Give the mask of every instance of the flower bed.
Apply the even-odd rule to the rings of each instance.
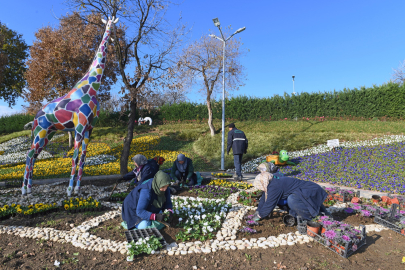
[[[232,176],[232,174],[222,173],[211,173],[212,176],[219,178],[231,178]]]
[[[56,203],[50,204],[46,204],[40,203],[38,204],[32,204],[27,206],[23,206],[14,204],[9,205],[4,205],[0,210],[0,220],[8,219],[9,218],[13,216],[17,215],[21,217],[31,218],[51,212],[57,211],[59,208]]]
[[[82,198],[83,197],[77,198],[72,198],[69,200],[64,200],[62,203],[63,207],[65,210],[73,213],[80,212],[94,211],[98,211],[102,210],[103,206],[96,200],[94,200],[91,196],[86,199]]]
[[[229,188],[233,188],[243,189],[245,190],[251,188],[252,186],[251,184],[238,182],[234,182],[222,179],[214,179],[208,184],[211,185],[220,186]]]
[[[345,258],[347,258],[362,246],[366,244],[366,235],[365,226],[361,225],[362,230],[359,230],[348,224],[333,220],[327,216],[320,216],[309,222],[303,222],[300,216],[298,219],[298,229],[301,234],[306,234],[314,239],[334,252]]]
[[[189,192],[195,193],[198,197],[204,198],[219,199],[224,199],[228,198],[231,194],[236,192],[239,190],[238,189],[234,187],[228,188],[222,188],[218,186],[204,185],[202,186],[194,186],[189,188]]]
[[[86,157],[86,165],[83,173],[85,176],[94,175],[105,175],[120,174],[120,169],[119,158],[122,151],[122,145],[111,148],[106,143],[91,142],[88,147]],[[26,154],[31,145],[29,137],[20,137],[11,140],[4,143],[0,144],[0,150],[5,152],[0,157],[0,180],[18,179],[22,179],[25,169]],[[53,176],[64,177],[69,177],[71,172],[71,155],[75,149],[71,149],[62,157],[54,157],[44,149],[38,157],[34,169],[34,177],[38,179],[43,178],[48,178]],[[158,156],[164,157],[167,162],[171,162],[176,160],[177,156],[180,152],[176,151],[162,150],[152,150],[151,148],[159,144],[160,140],[159,136],[153,135],[134,138],[131,144],[130,155],[140,154],[144,155],[149,159]],[[52,139],[65,135],[61,134],[55,135]]]
[[[214,238],[216,231],[220,229],[222,222],[225,218],[228,211],[231,206],[221,199],[211,200],[206,199],[204,200],[192,198],[183,199],[181,198],[175,198],[173,201],[173,218],[178,219],[178,223],[176,226],[184,229],[184,231],[180,231],[176,236],[176,240],[186,241],[193,239],[203,241]]]

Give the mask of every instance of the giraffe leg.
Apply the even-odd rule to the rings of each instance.
[[[74,190],[74,194],[79,194],[80,190],[80,184],[82,176],[85,163],[85,159],[87,150],[87,146],[89,142],[91,133],[91,129],[90,131],[86,131],[84,134],[84,138],[82,142],[82,152],[79,164],[79,170],[76,185]]]
[[[32,191],[32,179],[35,160],[52,137],[56,131],[43,129],[35,134],[35,138],[32,143],[31,149],[27,152],[26,166],[24,175],[24,179],[22,189],[22,195],[30,194]]]
[[[72,167],[70,179],[69,186],[67,189],[67,195],[70,197],[72,193],[73,189],[76,171],[76,169],[79,159],[79,150],[83,140],[84,134],[86,132],[78,133],[76,130],[75,135],[74,151],[72,161]]]

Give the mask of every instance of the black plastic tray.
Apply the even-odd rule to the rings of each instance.
[[[396,215],[400,217],[402,216],[400,213],[400,208],[398,204],[392,204],[391,209],[389,213],[382,213],[377,210],[374,220],[377,223],[387,228],[404,236],[405,236],[404,234],[401,234],[401,228],[400,228],[396,225],[393,223],[400,221],[400,218],[395,217]]]
[[[315,236],[308,235],[307,232],[307,222],[302,220],[302,219],[299,215],[297,218],[298,225],[297,226],[300,233],[303,234],[307,235],[312,238],[316,241],[323,245],[330,250],[336,253],[342,257],[347,259],[350,256],[364,245],[366,244],[366,229],[364,225],[359,225],[362,229],[362,237],[358,243],[357,242],[357,247],[356,251],[351,250],[354,243],[351,241],[345,242],[344,248],[342,248],[331,243],[321,235],[314,233],[312,234]]]
[[[163,248],[167,245],[167,243],[161,234],[158,229],[154,228],[150,228],[146,229],[138,229],[125,231],[125,235],[127,239],[128,244],[129,243],[133,241],[137,242],[140,239],[144,239],[148,237],[153,236],[157,237],[162,245],[162,249]]]

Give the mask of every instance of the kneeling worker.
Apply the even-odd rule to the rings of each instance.
[[[170,179],[169,175],[159,170],[154,177],[139,184],[125,199],[122,206],[122,218],[126,223],[128,229],[144,229],[152,225],[152,221],[163,221],[163,216],[162,212],[167,209],[171,214],[173,209],[169,187],[170,183]]]
[[[327,213],[323,203],[328,195],[324,190],[324,189],[314,182],[301,180],[290,177],[273,178],[273,175],[266,171],[265,165],[260,165],[259,169],[261,172],[256,178],[254,182],[254,186],[265,193],[260,200],[254,219],[258,220],[271,215],[274,209],[279,202],[283,200],[287,200],[289,210],[289,214],[295,217],[301,216],[303,220],[310,220],[316,216],[321,212]]]
[[[173,180],[178,184],[181,182],[185,182],[186,183],[190,186],[195,185],[197,182],[197,176],[194,172],[194,169],[193,164],[191,159],[186,157],[184,154],[178,154],[177,159],[173,164],[170,175]]]

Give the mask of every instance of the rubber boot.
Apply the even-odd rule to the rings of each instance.
[[[72,193],[73,187],[70,187],[70,185],[67,189],[67,196],[70,197],[71,197]]]

